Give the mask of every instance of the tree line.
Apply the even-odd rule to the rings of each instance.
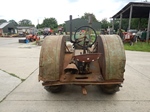
[[[12,23],[16,26],[34,26],[34,24],[32,24],[31,20],[25,19],[19,21],[18,23],[14,20],[13,19],[8,21],[4,19],[0,19],[0,24],[5,23],[3,22],[8,22]]]
[[[58,23],[56,19],[52,17],[50,18],[45,18],[41,24],[37,24],[36,26],[33,24],[32,24],[31,20],[25,19],[19,21],[18,24],[15,20],[11,20],[7,21],[10,22],[14,24],[16,26],[34,26],[38,28],[43,28],[48,27],[52,29],[55,29],[59,27],[57,26],[60,26],[65,27],[65,23],[58,25]],[[89,14],[90,14],[93,22],[100,22],[101,24],[101,29],[107,29],[108,27],[111,28],[112,26],[112,20],[109,20],[108,22],[107,18],[105,18],[100,21],[98,20],[94,14],[87,13],[84,13],[84,15],[80,17],[83,19],[84,19],[88,20],[89,18]],[[141,19],[137,18],[133,18],[131,21],[131,29],[136,29],[147,28],[148,20],[148,18],[143,18]],[[128,21],[130,20],[126,19],[122,19],[122,29],[127,30],[128,26]],[[114,30],[117,31],[119,27],[119,19],[116,19],[114,22]],[[0,24],[6,22],[8,22],[4,19],[0,19]]]

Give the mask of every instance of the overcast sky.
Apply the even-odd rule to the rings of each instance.
[[[32,23],[36,25],[38,22],[39,19],[39,23],[42,23],[43,19],[46,18],[54,17],[57,21],[59,25],[60,24],[64,23],[64,21],[69,20],[69,15],[73,15],[73,19],[76,18],[83,16],[85,12],[92,13],[94,14],[99,21],[103,19],[104,18],[108,18],[107,20],[115,14],[127,4],[130,2],[140,2],[145,0],[0,0],[0,19],[5,19],[8,21],[12,19],[13,19],[17,22],[18,22],[23,19],[28,19],[32,21]],[[150,0],[146,0],[149,1],[150,3]]]

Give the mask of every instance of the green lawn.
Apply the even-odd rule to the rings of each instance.
[[[125,50],[137,51],[150,52],[150,43],[140,42],[136,42],[138,43],[134,43],[134,45],[130,46],[130,44],[129,43],[125,43],[124,46]]]

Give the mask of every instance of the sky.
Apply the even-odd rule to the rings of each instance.
[[[69,20],[69,15],[73,15],[73,19],[78,18],[79,18],[84,15],[85,12],[89,13],[93,13],[96,17],[96,19],[100,21],[105,18],[107,18],[108,22],[111,16],[112,17],[114,15],[126,5],[130,2],[141,2],[145,0],[0,0],[0,19],[4,19],[8,21],[12,19],[18,22],[23,19],[29,19],[35,25],[39,24],[37,23],[41,24],[45,18],[50,18],[52,17],[56,19],[59,25],[60,24],[61,24],[68,20]],[[150,0],[146,0],[149,2],[150,2]]]

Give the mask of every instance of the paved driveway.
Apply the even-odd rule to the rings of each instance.
[[[42,88],[41,82],[38,82],[38,63],[40,48],[39,46],[35,46],[31,44],[19,44],[15,41],[12,48],[12,44],[10,48],[10,43],[4,46],[0,44],[0,69],[6,71],[10,73],[13,73],[20,78],[17,78],[9,75],[2,71],[0,72],[0,76],[1,80],[3,80],[1,76],[5,76],[8,75],[8,77],[12,77],[15,79],[11,79],[5,77],[5,85],[0,84],[0,88],[2,85],[4,90],[0,92],[7,91],[0,104],[0,112],[150,112],[150,53],[140,52],[126,51],[126,59],[127,57],[125,76],[125,80],[121,89],[120,87],[120,91],[113,95],[107,95],[102,93],[97,86],[87,86],[88,95],[82,95],[81,88],[77,86],[72,85],[66,86],[61,94],[55,94],[49,93]],[[13,88],[6,88],[10,90],[8,92],[3,86],[11,86],[14,84]],[[16,80],[15,82],[11,82],[10,80]],[[25,81],[21,81],[20,79],[25,79]],[[1,37],[0,40],[1,42]]]

